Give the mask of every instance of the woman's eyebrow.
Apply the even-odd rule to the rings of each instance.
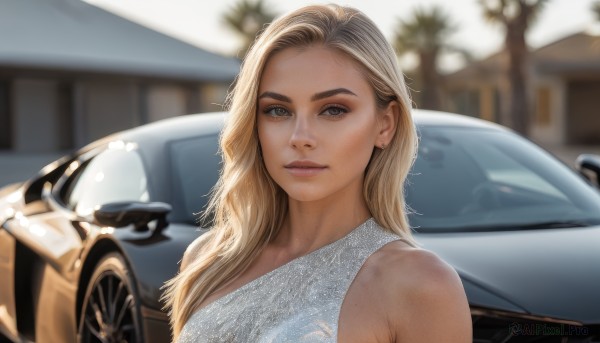
[[[339,88],[335,89],[329,90],[314,94],[311,98],[311,101],[315,101],[319,100],[339,94],[347,94],[351,95],[356,96],[356,94],[349,90],[345,88]],[[258,99],[266,98],[270,98],[284,102],[292,103],[292,100],[288,97],[284,95],[277,93],[268,91],[261,94]]]
[[[273,98],[273,99],[285,102],[292,103],[292,100],[288,97],[284,95],[272,92],[263,92],[258,98],[258,99],[267,98]]]
[[[339,88],[330,90],[318,93],[314,95],[311,97],[311,101],[315,101],[319,100],[339,94],[347,94],[351,95],[356,96],[356,94],[349,90],[345,88]]]

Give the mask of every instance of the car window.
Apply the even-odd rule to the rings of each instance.
[[[417,159],[407,179],[406,194],[410,223],[417,231],[428,232],[505,228],[555,222],[600,223],[600,194],[569,168],[532,143],[512,133],[497,130],[451,127],[432,127],[422,126],[420,130],[420,144]]]
[[[43,176],[33,180],[25,192],[24,196],[26,204],[40,200],[42,200],[42,194],[43,188],[46,183],[49,183],[53,185],[58,181],[65,172],[71,163],[75,158],[76,158],[76,156],[64,157],[52,163],[51,165],[56,164],[55,168],[47,171],[48,165],[38,173]]]
[[[68,190],[65,194],[63,200],[65,204],[79,215],[86,216],[91,214],[96,206],[112,202],[125,201],[137,201],[148,202],[149,198],[146,175],[141,158],[135,150],[115,149],[109,149],[102,152],[80,167],[70,184]]]
[[[175,141],[170,144],[170,149],[171,163],[174,183],[173,188],[175,189],[179,204],[175,208],[184,221],[190,223],[198,223],[199,215],[204,208],[208,200],[208,195],[218,179],[220,169],[221,157],[218,153],[218,135],[211,135],[183,140]]]

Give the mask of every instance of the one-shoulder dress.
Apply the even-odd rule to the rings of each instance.
[[[403,238],[380,227],[372,217],[345,236],[308,254],[297,258],[257,278],[201,308],[191,316],[184,326],[178,338],[177,343],[231,343],[250,342],[254,343],[313,342],[337,342],[338,321],[343,300],[352,282],[368,257],[386,244]]]

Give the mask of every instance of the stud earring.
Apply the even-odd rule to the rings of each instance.
[[[382,143],[380,148],[383,150],[384,150],[386,146],[384,146],[386,145]]]

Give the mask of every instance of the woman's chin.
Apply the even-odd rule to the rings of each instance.
[[[299,202],[306,203],[315,202],[326,198],[328,194],[321,189],[320,190],[306,189],[307,187],[304,187],[305,189],[294,189],[286,192],[288,196],[289,202]]]

